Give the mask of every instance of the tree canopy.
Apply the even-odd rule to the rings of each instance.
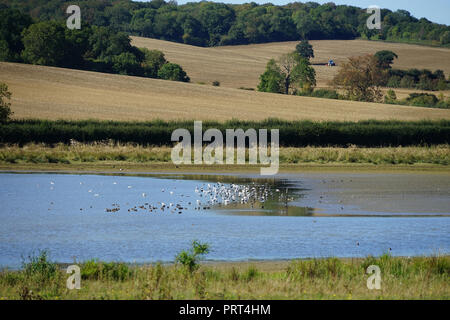
[[[126,0],[109,1],[101,0],[80,0],[76,2],[81,8],[83,25],[108,26],[128,34],[143,36],[203,46],[255,43],[307,39],[311,40],[330,39],[353,39],[359,37],[370,39],[422,43],[450,46],[450,26],[434,23],[424,18],[418,19],[405,10],[392,11],[387,9],[381,9],[382,30],[369,30],[366,25],[366,21],[369,16],[365,8],[345,5],[337,5],[332,2],[321,4],[313,2],[293,2],[279,7],[270,3],[259,5],[253,2],[237,5],[204,1],[179,5],[172,1],[155,0],[146,2]],[[31,1],[13,0],[0,0],[0,3],[23,11],[40,20],[65,20],[67,16],[64,9],[71,3],[67,1],[55,0],[35,0]]]
[[[258,91],[268,92],[290,94],[296,94],[299,89],[302,90],[311,91],[316,84],[315,75],[315,71],[311,66],[308,59],[302,57],[296,52],[292,52],[281,56],[277,60],[271,59],[267,64],[265,72],[260,77],[260,82],[258,86]]]
[[[314,58],[314,51],[312,45],[307,41],[309,40],[302,40],[296,47],[296,52],[299,53],[300,56],[309,60],[310,58]]]
[[[377,58],[373,55],[366,55],[362,56],[349,58],[348,62],[342,64],[340,70],[333,80],[332,83],[335,87],[344,89],[346,92],[346,98],[351,100],[364,101],[380,101],[383,96],[379,87],[383,80],[384,74],[383,70],[379,67]]]

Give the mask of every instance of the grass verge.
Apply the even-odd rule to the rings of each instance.
[[[368,257],[361,259],[340,259],[334,258],[299,260],[287,262],[222,263],[211,263],[201,264],[199,268],[190,272],[181,264],[136,266],[112,262],[108,263],[92,260],[78,264],[81,270],[81,290],[70,290],[66,288],[67,273],[42,253],[37,258],[33,258],[17,271],[3,270],[0,274],[0,299],[449,299],[450,256],[414,257],[393,257],[387,254],[377,257]],[[366,269],[369,265],[378,265],[381,270],[381,290],[368,290]]]

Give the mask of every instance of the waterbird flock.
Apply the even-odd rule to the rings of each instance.
[[[150,200],[160,198],[156,192],[142,192],[142,190],[138,193],[141,197],[146,199],[147,202],[137,205],[131,206],[127,202],[125,211],[132,213],[142,212],[161,213],[165,212],[182,214],[186,209],[203,210],[207,210],[213,207],[217,207],[241,204],[248,204],[253,208],[256,203],[259,203],[261,208],[264,208],[264,203],[270,198],[275,196],[278,201],[287,201],[292,199],[288,197],[286,192],[275,189],[268,184],[257,184],[254,182],[250,184],[226,184],[218,182],[216,183],[205,183],[197,185],[192,192],[179,193],[176,189],[176,187],[160,189],[160,192],[166,194],[165,198],[174,198],[173,202],[166,200],[168,202],[158,201],[152,201]],[[121,211],[121,205],[118,203],[113,203],[110,207],[106,208],[104,212],[111,213],[115,213]],[[95,197],[100,197],[100,193],[95,193],[93,189],[86,190]],[[127,185],[128,192],[133,192],[133,185]],[[50,181],[51,191],[55,186],[55,181]],[[79,183],[84,186],[84,181]],[[117,181],[112,183],[117,186]],[[83,212],[83,208],[80,208],[80,212]]]

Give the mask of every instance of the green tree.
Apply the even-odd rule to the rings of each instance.
[[[144,55],[144,59],[142,65],[144,69],[145,76],[153,78],[157,78],[158,76],[158,72],[161,68],[163,65],[167,63],[167,61],[165,58],[164,53],[158,50],[150,50],[146,48],[140,48],[141,51]]]
[[[10,100],[12,95],[8,90],[8,86],[4,83],[0,83],[0,123],[4,123],[10,119],[10,117],[13,113],[11,110],[11,103],[10,103],[5,100]]]
[[[301,89],[303,93],[307,93],[307,94],[311,93],[316,85],[316,77],[315,79],[316,74],[314,69],[311,65],[308,59],[302,57],[298,61],[293,73],[294,75],[294,80]]]
[[[258,85],[258,91],[265,92],[279,93],[283,93],[283,76],[281,75],[281,71],[275,60],[271,59],[266,65],[266,69],[264,73],[260,75],[260,82]]]
[[[315,75],[315,71],[311,66],[308,59],[302,57],[296,52],[291,52],[293,53],[284,54],[276,61],[272,58],[267,64],[265,72],[260,77],[260,82],[258,86],[258,91],[290,94],[295,94],[300,87],[304,91],[311,92],[316,84]]]
[[[31,17],[15,9],[0,9],[0,61],[21,61],[21,53],[24,48],[21,34],[24,29],[29,27],[32,23]]]
[[[315,71],[310,65],[309,61],[301,56],[296,52],[285,54],[279,58],[278,63],[283,78],[284,88],[284,93],[287,94],[296,92],[298,86],[305,90],[309,90],[313,88],[316,84],[315,77]]]
[[[63,66],[69,61],[65,61],[66,55],[67,43],[65,37],[65,28],[59,23],[52,21],[44,21],[32,25],[23,31],[23,36],[24,50],[22,54],[24,61],[33,64],[52,66]]]
[[[113,72],[120,74],[127,75],[141,75],[141,66],[140,62],[134,54],[130,52],[123,52],[123,53],[111,57],[112,68]]]
[[[310,58],[314,58],[314,53],[312,45],[307,41],[309,40],[302,40],[296,47],[296,52],[302,57],[309,60]]]
[[[398,56],[396,53],[395,53],[389,50],[383,50],[375,53],[375,56],[378,60],[378,66],[382,69],[390,69],[394,59],[399,57]]]
[[[180,65],[173,63],[166,63],[159,69],[158,73],[158,77],[162,79],[176,81],[188,82],[191,80],[190,79]]]

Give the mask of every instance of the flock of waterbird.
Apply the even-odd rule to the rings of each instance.
[[[155,213],[166,212],[182,214],[184,210],[190,209],[199,210],[207,210],[213,207],[224,206],[241,203],[242,204],[248,204],[253,207],[256,202],[261,203],[261,207],[264,208],[264,202],[275,192],[280,192],[279,188],[274,191],[267,185],[262,185],[224,184],[220,182],[216,183],[205,183],[195,187],[194,195],[179,193],[175,194],[176,188],[173,190],[160,189],[160,193],[169,193],[170,196],[174,195],[178,199],[177,203],[173,202],[161,202],[159,201],[154,204],[148,202],[127,209],[128,212],[138,212],[142,210]],[[119,204],[113,204],[113,208],[107,208],[105,212],[116,212],[120,210]],[[142,197],[146,198],[147,194],[142,192]]]
[[[173,196],[174,202],[166,201],[168,202],[157,201],[151,202],[152,198],[158,199],[158,194],[148,194],[144,192],[140,193],[140,196],[148,201],[140,205],[131,206],[126,202],[126,211],[130,213],[142,212],[159,213],[165,212],[182,214],[186,209],[203,210],[207,210],[213,207],[217,207],[241,204],[247,204],[253,208],[257,202],[262,210],[266,201],[272,197],[276,197],[279,201],[284,200],[293,200],[287,198],[287,193],[274,188],[267,184],[258,184],[254,183],[246,184],[227,184],[219,182],[215,183],[204,183],[195,187],[194,192],[181,193],[177,191],[175,186],[172,190],[164,188],[159,191],[166,194],[166,199]],[[104,211],[108,213],[115,213],[121,211],[121,205],[118,203],[114,203]],[[95,197],[100,197],[99,193],[95,193],[91,188],[87,191]],[[55,183],[51,180],[49,189],[54,190]],[[126,189],[133,189],[133,186],[128,185]],[[85,184],[80,181],[80,185]],[[117,181],[112,183],[117,185]],[[83,211],[82,207],[79,211]]]

